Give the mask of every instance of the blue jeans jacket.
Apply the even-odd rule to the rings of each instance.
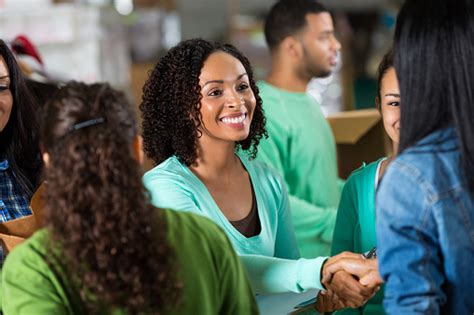
[[[462,167],[460,163],[460,151],[456,134],[454,128],[445,128],[429,135],[410,148],[406,150],[391,163],[378,189],[376,202],[377,212],[377,236],[379,267],[381,275],[386,283],[385,292],[384,307],[388,314],[465,314],[470,315],[474,314],[474,198],[469,192],[462,174]]]

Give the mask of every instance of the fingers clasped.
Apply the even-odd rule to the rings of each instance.
[[[323,268],[321,283],[331,292],[331,296],[338,296],[337,304],[332,297],[332,305],[330,305],[328,294],[322,298],[320,304],[326,306],[340,306],[356,308],[364,305],[380,288],[380,286],[383,282],[379,274],[376,259],[365,259],[362,255],[348,252],[344,252],[328,259]]]

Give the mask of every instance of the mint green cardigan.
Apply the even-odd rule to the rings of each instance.
[[[254,292],[264,294],[290,292],[302,292],[308,289],[321,289],[320,276],[320,271],[322,264],[327,257],[320,257],[312,259],[301,259],[296,243],[285,185],[279,176],[267,166],[257,161],[251,161],[243,155],[238,155],[248,173],[254,188],[261,227],[261,231],[259,235],[247,238],[234,228],[218,207],[206,187],[191,171],[187,166],[179,162],[175,156],[169,158],[145,174],[143,178],[144,184],[151,194],[153,204],[158,207],[169,208],[196,213],[208,217],[223,228],[241,259],[249,275]]]

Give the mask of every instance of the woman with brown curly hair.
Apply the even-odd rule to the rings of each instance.
[[[46,197],[45,219],[46,227],[13,251],[6,260],[3,275],[3,298],[5,314],[121,314],[125,313],[168,314],[257,314],[255,302],[243,270],[225,234],[209,220],[189,214],[157,209],[150,205],[141,181],[138,161],[142,160],[141,143],[131,108],[123,95],[104,84],[87,85],[79,83],[69,83],[47,104],[43,114],[42,143],[45,151]]]
[[[156,205],[200,214],[210,218],[224,229],[242,260],[250,276],[254,291],[258,293],[301,292],[307,289],[321,289],[320,278],[321,267],[326,258],[301,259],[297,247],[289,210],[287,193],[282,179],[268,167],[252,159],[256,156],[258,142],[266,133],[264,126],[265,122],[262,106],[249,61],[233,46],[209,42],[198,38],[183,42],[169,51],[157,64],[145,85],[142,105],[144,146],[147,154],[158,165],[144,175],[144,181],[152,196],[152,202]]]

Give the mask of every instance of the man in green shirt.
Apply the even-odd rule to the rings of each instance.
[[[267,121],[266,129],[270,137],[260,143],[258,156],[260,160],[272,166],[282,174],[288,187],[290,206],[298,244],[302,257],[308,258],[329,255],[332,237],[340,194],[340,184],[337,173],[337,163],[335,142],[331,129],[321,111],[319,104],[306,93],[306,87],[312,77],[326,77],[331,73],[332,67],[336,65],[337,54],[341,46],[334,34],[332,17],[324,6],[312,0],[282,0],[275,4],[268,15],[265,24],[265,37],[272,56],[272,67],[266,81],[259,82],[259,86]]]

